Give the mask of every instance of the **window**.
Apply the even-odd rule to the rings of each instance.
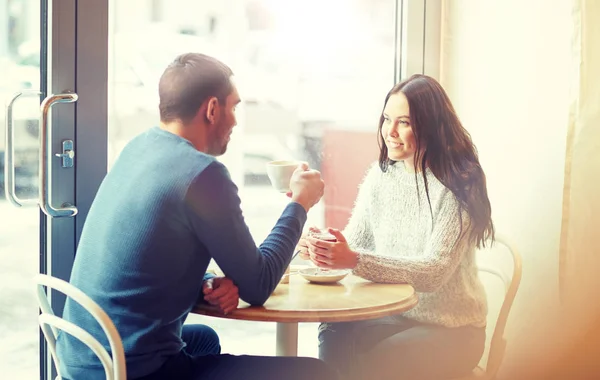
[[[337,0],[315,1],[248,0],[216,1],[180,0],[161,5],[159,1],[111,1],[112,27],[109,46],[109,166],[132,137],[159,123],[157,83],[165,67],[180,53],[195,51],[215,56],[232,67],[243,102],[237,110],[238,121],[227,154],[220,158],[228,167],[239,188],[245,216],[256,242],[260,243],[267,236],[288,200],[270,187],[265,164],[271,160],[291,158],[300,159],[321,170],[328,185],[326,194],[318,206],[311,210],[307,225],[344,227],[354,200],[357,185],[368,165],[376,159],[376,127],[385,94],[393,84],[394,72],[396,5],[395,0]],[[191,316],[189,320],[211,324],[221,334],[224,351],[236,353],[274,354],[275,325]],[[316,356],[316,332],[313,325],[305,325],[310,333],[300,335],[299,354]],[[150,2],[153,10],[142,11]],[[118,71],[123,65],[130,69]]]

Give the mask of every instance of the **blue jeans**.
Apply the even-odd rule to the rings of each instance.
[[[187,346],[177,355],[172,357],[156,372],[138,380],[210,380],[214,379],[225,380],[231,379],[258,380],[282,379],[291,380],[324,380],[337,379],[337,373],[321,361],[313,358],[285,357],[237,356],[220,353],[221,349],[217,333],[210,327],[203,325],[183,325],[182,338]]]
[[[319,357],[337,370],[343,379],[368,379],[372,380],[399,379],[421,380],[430,379],[447,379],[468,374],[478,363],[483,353],[485,345],[485,329],[469,326],[454,328],[419,323],[399,316],[394,316],[373,320],[338,323],[322,323],[319,329]]]

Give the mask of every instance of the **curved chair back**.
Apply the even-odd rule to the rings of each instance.
[[[39,319],[39,323],[49,347],[57,372],[60,378],[60,360],[56,354],[56,339],[60,330],[73,336],[88,346],[99,358],[105,370],[107,380],[126,380],[126,368],[124,351],[121,338],[112,321],[101,307],[79,289],[67,282],[51,276],[40,274],[36,276],[38,302],[41,312]],[[110,346],[112,357],[108,353],[102,344],[86,331],[80,327],[55,315],[48,300],[44,287],[57,290],[78,303],[90,313],[99,324],[106,335]]]
[[[522,275],[522,263],[520,254],[512,243],[504,235],[496,234],[495,242],[491,249],[483,251],[478,253],[478,266],[481,278],[483,274],[492,275],[501,281],[504,286],[504,298],[497,316],[495,325],[489,345],[489,350],[485,366],[485,378],[494,378],[498,371],[502,362],[506,348],[507,343],[504,334],[509,314],[519,287]],[[504,246],[505,250],[499,250],[493,249],[498,245]],[[494,316],[495,314],[488,315],[488,325],[489,323],[489,318]],[[488,293],[488,304],[492,295]],[[494,252],[489,252],[492,248]]]

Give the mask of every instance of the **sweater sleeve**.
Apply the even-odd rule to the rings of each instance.
[[[458,266],[462,259],[465,249],[464,245],[468,239],[465,238],[469,222],[467,212],[462,212],[462,229],[458,203],[453,194],[448,190],[441,199],[439,210],[435,214],[433,230],[426,246],[426,254],[415,257],[393,257],[381,252],[377,254],[365,252],[359,252],[359,261],[353,272],[359,276],[374,282],[389,283],[409,283],[419,292],[434,292],[440,288],[447,282]],[[458,239],[462,230],[462,237]]]
[[[186,211],[191,226],[199,240],[205,247],[227,277],[231,278],[239,289],[240,298],[253,305],[261,305],[266,301],[278,284],[291,259],[293,251],[300,237],[307,215],[303,207],[297,203],[290,202],[265,241],[257,248],[243,217],[236,185],[232,181],[226,168],[220,162],[214,162],[199,174],[189,187],[186,197]]]
[[[349,244],[350,248],[358,252],[367,252],[375,250],[375,245],[374,238],[370,221],[369,204],[369,200],[372,193],[372,184],[377,173],[378,167],[374,164],[367,172],[359,188],[356,200],[348,223],[343,231],[343,234]]]

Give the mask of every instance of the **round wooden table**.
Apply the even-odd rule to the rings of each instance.
[[[308,282],[292,268],[292,273],[289,284],[280,284],[263,306],[251,306],[241,300],[238,309],[225,316],[215,308],[207,304],[199,304],[191,311],[194,313],[223,318],[253,321],[266,321],[277,322],[277,347],[276,352],[278,356],[297,356],[298,322],[341,322],[374,319],[404,312],[414,307],[417,303],[418,299],[412,286],[405,284],[383,284],[370,282],[353,275],[348,275],[338,283],[328,284],[317,284]]]

